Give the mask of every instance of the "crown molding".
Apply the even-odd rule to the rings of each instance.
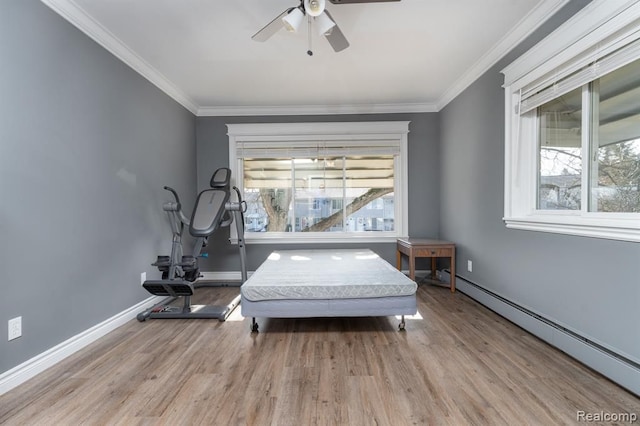
[[[431,103],[374,104],[344,105],[298,105],[276,106],[199,106],[190,97],[98,22],[72,0],[39,0],[130,67],[191,112],[197,116],[220,116],[293,115],[326,115],[400,113],[437,112],[436,104]]]
[[[255,107],[257,106],[232,106],[210,107],[202,107],[197,110],[197,116],[254,116],[258,115],[262,116],[277,115],[331,115],[354,114],[409,113],[436,112],[436,105],[429,103],[406,103],[402,104],[378,104],[330,105],[309,105],[267,106]]]
[[[42,2],[115,56],[122,61],[192,113],[196,114],[198,107],[185,93],[121,41],[95,20],[83,9],[72,0],[39,0]]]
[[[501,40],[478,61],[459,79],[449,88],[437,102],[437,111],[441,110],[501,59],[516,47],[552,16],[561,8],[569,2],[569,0],[543,0],[513,27],[511,31],[504,36]]]
[[[39,0],[46,5],[153,84],[196,116],[222,116],[327,115],[405,113],[438,112],[481,76],[493,65],[516,46],[570,0],[543,0],[485,55],[451,86],[436,103],[363,104],[341,105],[298,105],[274,106],[199,106],[189,96],[104,27],[97,22],[85,11],[72,0]]]

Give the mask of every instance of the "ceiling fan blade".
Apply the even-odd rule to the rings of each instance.
[[[326,38],[331,45],[335,52],[339,52],[349,47],[349,42],[339,28],[335,20],[325,8],[324,14],[325,12],[331,20],[336,24],[331,30],[329,34],[325,34]]]
[[[371,3],[384,2],[401,1],[399,0],[328,0],[333,4],[342,4],[363,3]]]
[[[291,12],[295,8],[293,7],[286,10],[274,19],[268,24],[251,37],[255,41],[263,42],[267,40],[274,35],[277,31],[281,29],[284,25],[282,18]]]

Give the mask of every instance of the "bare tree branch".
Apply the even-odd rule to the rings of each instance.
[[[372,201],[389,193],[393,192],[393,188],[372,188],[362,195],[356,198],[349,204],[345,208],[347,217],[368,204]],[[322,232],[340,223],[343,217],[343,211],[341,210],[323,219],[317,223],[303,229],[302,232]]]

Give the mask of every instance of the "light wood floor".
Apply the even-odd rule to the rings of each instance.
[[[451,295],[447,288],[421,284],[418,291],[419,312],[423,318],[408,319],[406,332],[395,331],[399,320],[392,317],[343,319],[260,320],[260,334],[249,333],[249,319],[242,319],[239,307],[226,323],[210,320],[151,320],[141,324],[134,320],[49,370],[0,397],[0,424],[51,425],[107,424],[138,425],[371,425],[462,424],[549,425],[578,423],[577,413],[640,413],[640,399],[459,293]],[[235,288],[203,290],[206,297],[239,290]]]

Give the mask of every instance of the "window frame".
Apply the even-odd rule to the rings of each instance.
[[[504,221],[507,228],[575,235],[626,241],[640,242],[640,213],[590,212],[589,207],[590,194],[588,154],[590,150],[587,135],[583,135],[583,177],[581,210],[537,210],[538,142],[536,108],[521,115],[519,111],[522,91],[535,85],[543,86],[568,75],[587,64],[605,56],[609,53],[640,39],[640,3],[636,0],[609,0],[605,2],[592,2],[556,30],[503,70],[505,97],[505,156]],[[589,118],[588,103],[583,102],[583,121]],[[640,59],[639,55],[632,60]]]
[[[262,244],[285,243],[289,244],[326,243],[369,243],[392,242],[408,235],[408,143],[409,121],[376,121],[374,122],[333,122],[299,123],[228,123],[229,153],[229,166],[232,173],[231,183],[244,193],[243,160],[237,156],[237,144],[241,142],[263,143],[267,144],[274,141],[299,141],[320,143],[330,140],[349,140],[366,146],[367,141],[374,139],[384,139],[398,141],[400,152],[394,159],[394,232],[381,234],[380,232],[335,232],[313,233],[272,232],[258,233],[245,233],[245,243]],[[230,240],[237,243],[237,233],[234,227],[230,227]]]

